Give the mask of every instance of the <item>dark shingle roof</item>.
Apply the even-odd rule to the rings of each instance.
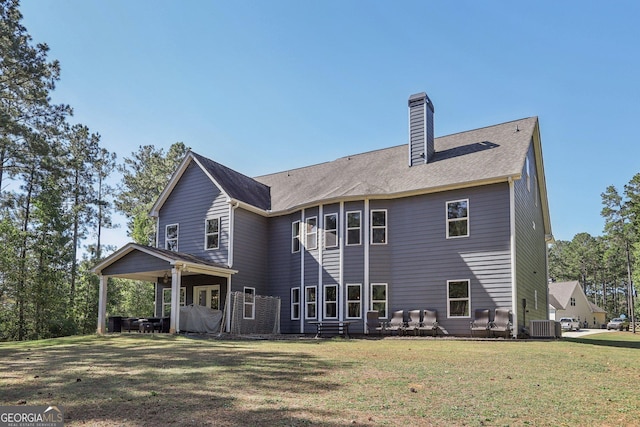
[[[536,116],[506,123],[442,137],[435,139],[436,154],[428,164],[408,167],[408,148],[406,143],[398,146],[345,157],[330,162],[253,178],[257,181],[271,188],[271,208],[274,212],[285,211],[301,206],[322,201],[363,196],[390,196],[423,191],[435,191],[468,185],[520,175],[523,168],[526,154],[531,142],[537,123]]]
[[[271,210],[271,203],[270,190],[268,186],[259,182],[236,171],[196,153],[190,152],[231,198],[238,200],[264,210]]]

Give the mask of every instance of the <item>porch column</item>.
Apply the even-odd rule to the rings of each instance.
[[[107,288],[108,276],[100,275],[99,292],[99,308],[98,313],[97,334],[104,334],[106,331],[106,314],[107,292]]]
[[[174,267],[172,270],[172,289],[170,325],[169,332],[173,334],[179,332],[180,304],[181,271],[177,268]]]

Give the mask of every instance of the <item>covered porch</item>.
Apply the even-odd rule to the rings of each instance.
[[[156,316],[161,317],[168,311],[170,319],[169,333],[180,333],[180,306],[189,302],[208,306],[216,303],[216,297],[220,308],[229,294],[231,287],[231,278],[237,271],[225,266],[187,254],[137,244],[129,243],[95,266],[91,271],[100,276],[97,333],[103,335],[106,331],[106,312],[108,285],[108,278],[116,277],[156,283],[156,303],[154,308]],[[170,288],[170,304],[164,304],[164,296],[169,294]]]

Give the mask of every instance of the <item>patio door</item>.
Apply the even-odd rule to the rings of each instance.
[[[194,286],[193,291],[193,299],[194,305],[198,305],[205,306],[212,309],[216,310],[220,310],[220,285],[207,285],[205,286]]]

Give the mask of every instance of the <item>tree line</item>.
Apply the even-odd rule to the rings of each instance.
[[[60,62],[48,59],[49,47],[44,43],[34,43],[23,24],[18,0],[0,0],[0,326],[0,341],[46,338],[95,331],[98,300],[98,278],[88,270],[114,248],[104,245],[102,235],[104,229],[114,227],[112,220],[115,211],[122,212],[128,219],[128,233],[134,241],[145,244],[154,240],[155,225],[146,215],[187,149],[182,143],[174,143],[167,152],[152,145],[142,146],[119,164],[115,154],[104,147],[101,136],[83,124],[72,123],[73,110],[70,105],[53,103],[51,96],[60,78]],[[109,312],[127,315],[152,315],[154,296],[150,284],[111,279],[108,306]],[[122,180],[118,186],[113,185],[116,176]]]
[[[555,281],[567,281],[578,280],[590,300],[605,310],[609,318],[624,315],[637,321],[640,316],[640,308],[634,301],[638,294],[634,286],[640,279],[640,173],[637,173],[624,187],[623,191],[619,191],[615,186],[611,185],[601,194],[602,204],[601,216],[604,220],[604,232],[602,236],[592,236],[588,233],[579,233],[570,241],[557,241],[550,247],[549,256],[550,278]]]

